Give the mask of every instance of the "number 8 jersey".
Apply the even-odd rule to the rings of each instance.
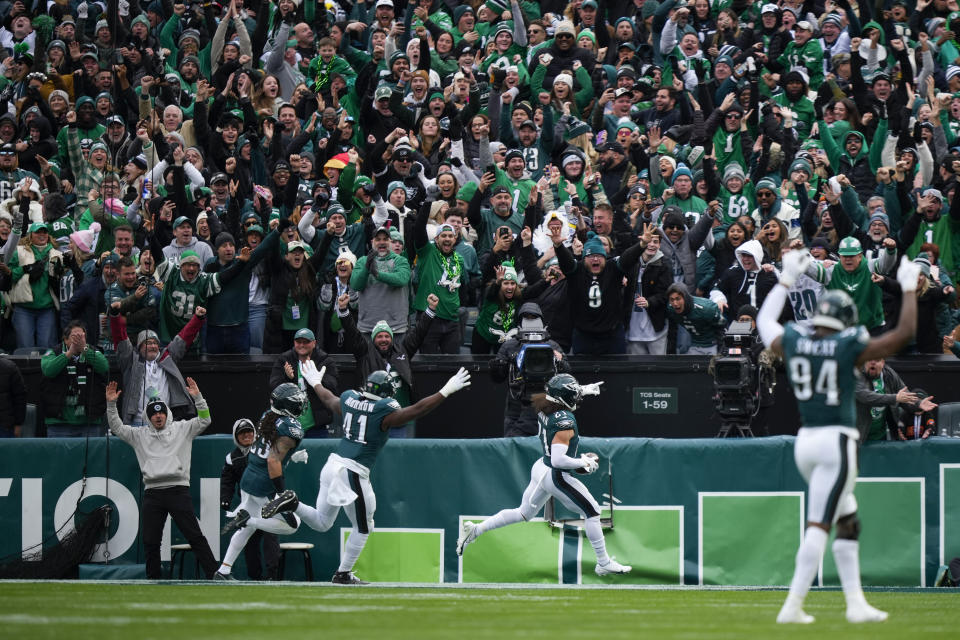
[[[812,328],[808,329],[794,323],[787,323],[782,339],[782,346],[788,373],[804,427],[835,426],[856,427],[855,391],[856,379],[856,362],[870,340],[870,335],[864,326],[858,325],[824,337],[816,337]]]
[[[347,390],[340,397],[340,405],[342,410],[344,435],[340,442],[337,452],[341,457],[351,459],[363,465],[368,469],[372,469],[378,454],[389,438],[389,430],[380,429],[384,418],[391,413],[401,409],[399,402],[393,398],[380,398],[365,395],[355,390]]]

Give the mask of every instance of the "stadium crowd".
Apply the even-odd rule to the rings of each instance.
[[[291,0],[51,2],[0,2],[0,238],[1,346],[8,351],[49,351],[47,364],[77,369],[63,353],[101,375],[106,354],[133,358],[126,336],[157,351],[182,336],[174,351],[217,354],[282,353],[307,335],[324,354],[353,353],[378,369],[382,360],[420,353],[494,353],[517,332],[522,304],[535,301],[555,343],[572,354],[712,354],[727,323],[757,310],[778,279],[783,254],[807,247],[817,260],[793,286],[783,320],[808,322],[823,291],[841,288],[854,298],[861,323],[877,336],[897,321],[900,287],[892,276],[904,256],[920,263],[918,332],[906,353],[960,353],[955,283],[960,259],[960,8],[955,0],[836,1],[578,0],[455,2],[447,0]],[[84,330],[83,346],[70,336]]]

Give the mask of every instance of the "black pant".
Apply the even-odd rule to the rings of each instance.
[[[420,348],[420,353],[429,354],[458,354],[461,342],[460,328],[458,320],[448,320],[436,317],[432,322]],[[417,316],[419,321],[421,311]]]
[[[277,573],[279,561],[279,544],[277,535],[257,530],[244,548],[244,553],[248,576],[252,580],[274,580],[278,579]],[[262,540],[263,546],[263,563],[265,567],[261,565],[261,555],[260,544]]]
[[[145,490],[142,508],[142,529],[146,563],[146,575],[148,579],[161,579],[161,570],[160,549],[163,530],[168,513],[190,545],[206,576],[210,578],[219,566],[212,553],[211,549],[200,528],[187,485],[171,487]]]

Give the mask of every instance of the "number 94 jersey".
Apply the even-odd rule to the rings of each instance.
[[[788,374],[798,405],[804,427],[831,426],[856,427],[855,393],[856,377],[856,362],[870,340],[868,330],[860,325],[820,338],[816,337],[812,328],[805,328],[795,323],[788,323],[781,340]]]
[[[343,417],[343,425],[344,435],[340,442],[337,452],[341,457],[352,459],[369,469],[373,467],[380,449],[385,445],[389,437],[389,431],[381,428],[384,418],[391,413],[401,409],[399,402],[393,398],[378,398],[365,395],[355,390],[347,390],[340,397],[340,405]]]

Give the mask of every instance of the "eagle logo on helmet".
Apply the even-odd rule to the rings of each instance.
[[[398,383],[392,375],[384,370],[378,370],[370,373],[365,382],[363,392],[369,396],[374,396],[378,398],[389,398],[394,396],[397,390]]]
[[[841,290],[832,290],[827,292],[820,298],[812,322],[814,326],[841,331],[857,324],[858,320],[857,308],[852,298],[845,292]]]
[[[583,396],[582,389],[576,379],[571,374],[559,374],[554,376],[547,382],[546,389],[546,399],[561,405],[572,411],[576,409]]]
[[[307,403],[307,398],[306,393],[295,384],[291,383],[283,383],[275,388],[271,395],[271,410],[275,413],[293,418],[298,418],[302,415]]]

